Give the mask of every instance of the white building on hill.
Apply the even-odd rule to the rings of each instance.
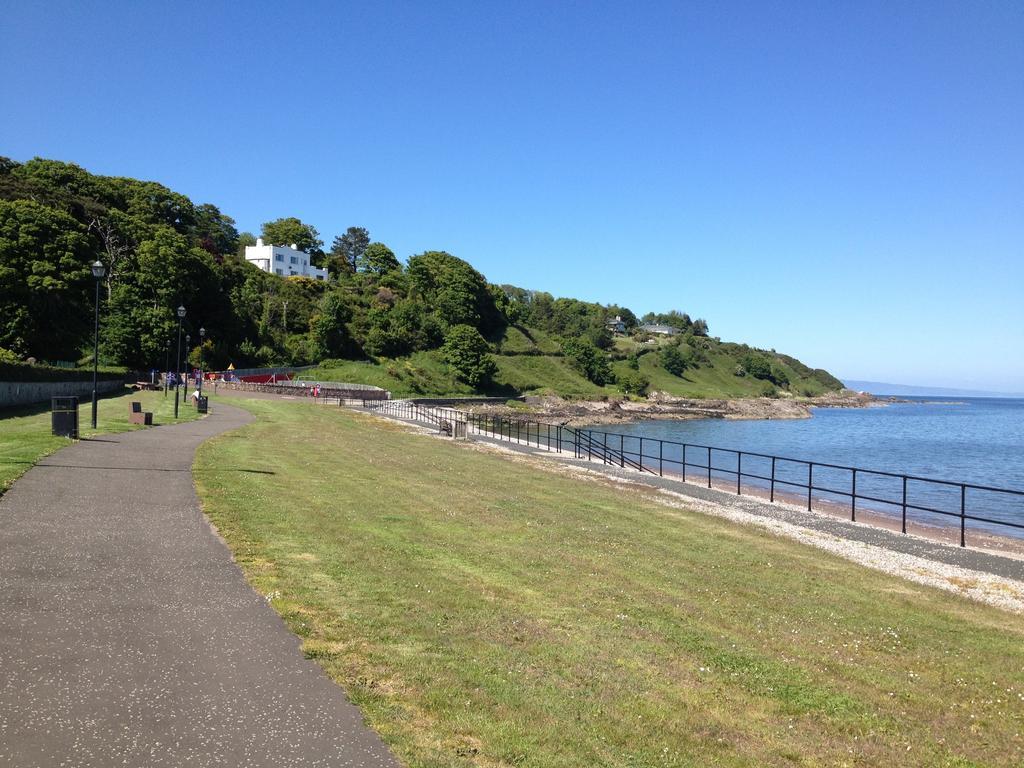
[[[321,280],[326,280],[328,276],[327,270],[313,266],[309,254],[297,249],[296,243],[289,246],[265,244],[261,238],[257,238],[256,246],[245,246],[245,259],[265,272],[287,277],[292,276],[301,276]]]

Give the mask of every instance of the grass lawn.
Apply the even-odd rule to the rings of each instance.
[[[270,600],[315,659],[341,684],[404,762],[412,766],[1020,766],[1024,760],[1024,618],[868,570],[816,550],[720,520],[665,507],[641,491],[582,481],[404,431],[397,426],[340,410],[266,401],[232,400],[257,414],[254,424],[204,444],[197,458],[197,482],[205,510],[224,536],[253,586]],[[218,467],[260,464],[273,445],[276,474],[218,473]]]
[[[11,484],[41,458],[74,442],[70,439],[52,436],[51,429],[50,402],[0,410],[0,493],[9,488]],[[144,410],[154,412],[154,424],[173,423],[173,392],[164,397],[162,392],[130,392],[126,390],[124,394],[102,396],[98,403],[97,430],[91,430],[91,400],[85,398],[80,401],[79,414],[80,437],[85,437],[144,428],[127,422],[130,401],[142,401]],[[179,408],[179,421],[191,420],[197,417],[194,409],[186,404]]]

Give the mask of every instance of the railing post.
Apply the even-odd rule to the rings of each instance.
[[[966,517],[965,512],[966,490],[966,485],[961,483],[960,517],[960,546],[965,548],[965,535]]]
[[[683,482],[687,482],[687,444],[683,442],[682,449],[682,468]]]
[[[770,502],[774,502],[775,481],[776,469],[776,457],[772,455],[771,468],[770,497]]]
[[[813,462],[808,462],[808,486],[807,509],[808,511],[812,511],[812,500],[813,478]]]
[[[624,468],[624,435],[620,433],[620,468]]]
[[[741,495],[741,488],[742,466],[742,451],[738,452],[737,467],[737,482],[736,491],[737,495]]]
[[[611,463],[608,458],[607,439],[608,433],[604,432],[602,434],[602,455],[603,463],[607,465]]]
[[[851,516],[851,521],[856,523],[856,503],[857,471],[854,467],[852,471],[852,483]]]
[[[902,478],[902,526],[901,531],[903,534],[907,534],[907,478],[904,474]]]
[[[664,441],[659,439],[659,476],[663,478],[663,451]]]
[[[643,471],[644,466],[643,462],[644,458],[644,439],[641,435],[639,439],[640,441],[640,460],[639,460],[641,471]]]
[[[707,487],[710,488],[712,487],[712,473],[711,469],[712,465],[712,450],[710,446],[707,449]]]

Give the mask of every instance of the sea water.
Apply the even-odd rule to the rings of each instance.
[[[1024,399],[966,398],[950,401],[937,398],[909,398],[902,402],[866,408],[815,408],[812,418],[800,420],[649,420],[599,429],[645,438],[644,454],[652,457],[658,450],[650,439],[755,453],[959,483],[1024,491]],[[971,489],[966,490],[967,514],[1024,525],[1024,497]],[[894,503],[858,501],[858,506],[892,514],[901,514],[902,479],[858,474],[858,493]],[[960,512],[961,487],[936,485],[910,480],[908,503],[956,514]],[[814,484],[839,491],[814,494],[838,505],[848,505],[853,473],[816,466],[813,476]],[[807,483],[807,465],[776,461],[776,475],[782,480],[776,489],[794,496],[807,493],[795,484]],[[713,452],[714,479],[727,482],[737,467],[734,454]],[[935,524],[960,525],[958,518],[910,509],[910,519]],[[770,477],[770,460],[744,455],[743,472]],[[692,480],[698,478],[707,459],[705,449],[689,448],[687,459]],[[968,520],[969,530],[983,529],[1017,537],[1024,536],[1024,530]],[[681,450],[667,446],[665,456],[680,461]],[[765,488],[768,481],[745,477],[743,483]]]

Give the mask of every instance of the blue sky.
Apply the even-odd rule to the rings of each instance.
[[[364,226],[403,257],[429,249],[445,249],[473,263],[491,280],[647,311],[677,308],[708,319],[714,336],[782,350],[848,378],[1024,391],[1024,8],[1021,2],[643,3],[50,3],[6,4],[3,25],[0,153],[22,161],[37,155],[76,162],[94,172],[157,180],[199,202],[214,202],[247,231],[272,218],[295,215],[317,227],[327,242],[350,225]]]

